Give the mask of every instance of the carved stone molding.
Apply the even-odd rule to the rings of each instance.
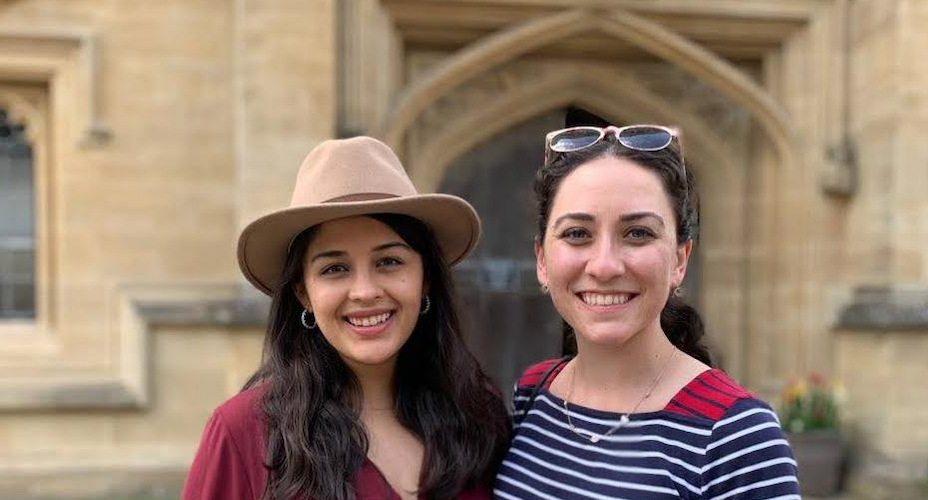
[[[78,144],[84,146],[96,145],[106,142],[112,134],[100,116],[100,81],[99,42],[94,33],[36,29],[26,30],[4,27],[0,27],[0,78],[48,85],[53,93],[62,92],[67,94],[67,101],[76,106]]]
[[[109,310],[114,311],[106,324],[110,325],[107,334],[118,348],[114,366],[65,376],[53,374],[46,376],[14,376],[0,380],[0,411],[118,409],[130,410],[145,409],[151,400],[150,334],[154,327],[169,326],[258,327],[265,321],[269,303],[262,297],[241,297],[236,286],[176,286],[142,285],[121,287],[114,294]]]
[[[208,299],[193,301],[160,302],[156,301],[142,301],[137,304],[137,309],[140,316],[150,324],[165,325],[225,327],[262,327],[267,319],[270,302],[268,298],[263,297],[241,297],[222,299]]]
[[[604,68],[571,68],[567,71],[516,70],[492,78],[482,86],[470,86],[470,92],[455,92],[422,115],[423,125],[415,128],[421,148],[415,148],[408,156],[414,182],[424,191],[436,190],[450,162],[476,145],[497,133],[533,116],[573,103],[580,103],[614,120],[623,119],[642,122],[655,121],[679,125],[692,140],[688,156],[697,164],[712,165],[715,172],[733,171],[736,167],[732,162],[737,156],[729,151],[729,142],[716,134],[726,129],[717,125],[711,127],[698,115],[687,111],[651,91],[632,74]],[[441,120],[443,116],[456,116],[454,121]]]
[[[606,34],[637,46],[690,73],[746,108],[765,131],[784,162],[792,162],[796,156],[786,113],[766,90],[729,62],[657,24],[622,9],[576,9],[561,12],[516,25],[472,44],[442,62],[424,76],[413,81],[397,98],[389,113],[381,123],[376,134],[395,147],[399,147],[406,133],[424,111],[442,96],[471,79],[517,58],[580,33],[587,34],[592,31]]]
[[[866,286],[855,289],[851,301],[842,307],[832,328],[837,331],[896,332],[906,331],[928,333],[928,288],[903,288],[887,286]]]

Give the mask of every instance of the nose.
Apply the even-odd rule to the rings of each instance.
[[[375,279],[371,272],[367,270],[358,270],[354,275],[348,294],[349,299],[362,302],[367,302],[372,301],[378,298],[382,295],[382,289]]]
[[[590,258],[587,263],[586,270],[589,275],[602,282],[606,282],[625,273],[625,267],[619,246],[610,238],[603,238],[596,242],[591,250]]]

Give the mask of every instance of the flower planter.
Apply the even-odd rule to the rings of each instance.
[[[802,495],[806,496],[823,497],[833,496],[838,493],[840,487],[842,466],[844,454],[841,435],[836,429],[825,429],[794,433],[786,433],[798,465],[800,488]]]

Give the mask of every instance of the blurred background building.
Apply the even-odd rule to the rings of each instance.
[[[360,134],[377,135],[396,148],[420,190],[452,192],[470,198],[484,219],[484,240],[458,272],[472,347],[504,391],[528,362],[560,353],[559,324],[534,278],[531,179],[542,158],[543,132],[560,127],[566,107],[579,105],[618,123],[676,123],[683,131],[688,165],[699,177],[704,227],[686,289],[705,316],[715,358],[734,377],[775,404],[787,381],[813,371],[841,379],[847,389],[845,438],[854,449],[849,486],[924,482],[928,471],[928,209],[928,0],[324,0],[0,0],[0,498],[89,497],[123,494],[176,495],[210,410],[239,389],[258,362],[267,302],[239,276],[234,250],[238,231],[254,217],[287,204],[297,168],[304,155],[322,139]]]

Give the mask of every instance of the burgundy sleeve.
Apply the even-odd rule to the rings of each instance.
[[[197,452],[186,479],[181,500],[257,500],[258,497],[251,482],[255,471],[250,470],[249,463],[242,454],[240,446],[233,437],[220,409],[215,412],[206,426]]]
[[[490,500],[491,496],[490,489],[483,486],[479,486],[463,492],[457,497],[457,500]]]

